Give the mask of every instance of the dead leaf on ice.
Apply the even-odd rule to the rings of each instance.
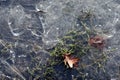
[[[78,66],[77,62],[78,64],[79,59],[71,56],[71,54],[67,54],[69,53],[65,54],[64,55],[64,62],[66,66],[67,64],[70,68],[77,67]]]

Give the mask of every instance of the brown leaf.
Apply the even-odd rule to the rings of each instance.
[[[66,66],[67,64],[70,68],[77,67],[79,65],[77,64],[79,60],[80,59],[72,57],[71,54],[66,53],[65,55],[64,53],[64,62]]]
[[[92,46],[96,48],[101,49],[105,46],[105,39],[104,41],[103,37],[99,36],[97,36],[90,38],[88,41],[88,43]]]

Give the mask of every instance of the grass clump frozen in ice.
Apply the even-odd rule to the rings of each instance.
[[[106,45],[106,38],[105,38],[96,32],[98,31],[94,29],[94,25],[92,23],[94,22],[93,19],[94,18],[92,14],[90,12],[86,13],[88,12],[84,13],[77,18],[77,25],[78,23],[80,28],[72,30],[68,32],[67,33],[64,37],[60,39],[58,44],[51,49],[48,50],[53,58],[52,59],[50,63],[54,66],[57,66],[59,69],[59,66],[64,66],[63,68],[67,70],[67,68],[75,70],[74,69],[74,67],[70,67],[70,60],[68,63],[66,68],[66,63],[63,61],[65,60],[64,55],[71,55],[74,57],[69,57],[69,59],[74,59],[72,58],[77,57],[77,59],[79,59],[78,63],[79,63],[76,69],[78,72],[78,73],[74,79],[80,78],[85,79],[94,79],[94,77],[88,74],[90,74],[87,69],[92,70],[92,66],[94,68],[93,72],[91,74],[95,75],[100,73],[98,72],[100,72],[104,74],[106,73],[105,68],[105,63],[108,57],[107,56],[103,49]],[[65,72],[61,73],[64,75],[65,75]],[[71,63],[72,65],[72,62]]]

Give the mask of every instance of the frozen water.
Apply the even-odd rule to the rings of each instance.
[[[43,36],[43,41],[46,45],[51,46],[55,43],[59,41],[58,38],[59,37],[66,33],[68,31],[72,29],[74,25],[74,18],[73,18],[74,16],[70,14],[72,13],[65,11],[63,13],[63,9],[68,6],[65,5],[66,0],[64,3],[64,1],[60,1],[52,0],[50,1],[42,1],[36,5],[36,10],[38,11],[42,11],[46,12],[45,15],[44,22],[42,22],[43,26],[44,32],[43,31],[44,38]],[[64,30],[62,33],[61,30]],[[42,21],[41,18],[39,19]],[[71,3],[70,6],[72,5]]]
[[[47,63],[47,59],[49,58],[49,54],[44,50],[47,49],[52,48],[54,45],[58,43],[60,38],[65,35],[68,31],[76,29],[76,25],[78,26],[77,29],[81,27],[79,24],[76,24],[76,19],[80,14],[81,16],[81,11],[86,12],[91,11],[93,15],[94,14],[96,19],[95,19],[93,27],[96,29],[106,31],[109,33],[106,33],[112,36],[112,39],[110,36],[108,43],[108,48],[109,46],[111,50],[113,48],[117,48],[118,49],[114,51],[109,54],[109,59],[106,64],[105,69],[106,69],[111,80],[113,79],[117,79],[119,78],[118,73],[119,75],[120,62],[119,57],[120,59],[120,50],[119,52],[120,46],[120,1],[118,0],[33,0],[0,0],[0,51],[1,49],[0,58],[0,62],[1,60],[0,66],[0,68],[3,63],[2,61],[4,61],[8,66],[8,70],[12,71],[17,74],[20,78],[24,79],[24,77],[21,73],[22,72],[22,74],[26,70],[29,65],[29,58],[28,53],[34,53],[34,55],[40,62],[40,64],[44,64]],[[6,75],[6,77],[11,78],[11,74],[7,73],[0,69],[0,77]],[[1,56],[3,48],[7,49],[6,54],[2,55]],[[102,78],[100,79],[106,80],[105,76],[101,77],[102,72],[97,75],[98,76]],[[88,68],[86,71],[90,72],[92,77],[93,70]],[[18,68],[17,72],[13,70],[12,65],[16,66],[14,68]],[[95,80],[98,78],[95,75]],[[22,71],[18,73],[19,69],[20,71]],[[13,80],[14,76],[12,76]],[[3,67],[6,65],[2,66]]]

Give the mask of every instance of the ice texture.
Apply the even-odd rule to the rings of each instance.
[[[120,78],[120,50],[119,52],[120,46],[120,1],[118,0],[0,0],[0,79],[4,78],[7,79],[11,80],[15,79],[20,79],[27,80],[27,77],[23,75],[28,68],[29,68],[31,60],[29,54],[28,56],[29,53],[34,54],[34,58],[35,56],[40,61],[40,65],[47,64],[47,60],[49,59],[49,52],[48,52],[44,50],[49,49],[56,45],[59,42],[60,38],[64,36],[68,31],[81,28],[80,24],[76,24],[76,19],[81,13],[81,11],[86,12],[90,11],[95,15],[94,28],[100,31],[102,30],[108,32],[106,33],[113,36],[109,39],[108,44],[106,50],[115,49],[117,49],[116,50],[108,54],[107,54],[109,58],[106,64],[105,65],[105,69],[108,75],[104,75],[101,71],[95,75],[94,74],[94,70],[92,67],[86,68],[86,74],[87,74],[94,78],[94,80],[98,80],[99,79],[104,80],[111,79],[119,80]],[[88,63],[87,57],[85,56],[84,62]],[[7,49],[4,52],[3,49]],[[16,78],[16,76],[20,77]]]

